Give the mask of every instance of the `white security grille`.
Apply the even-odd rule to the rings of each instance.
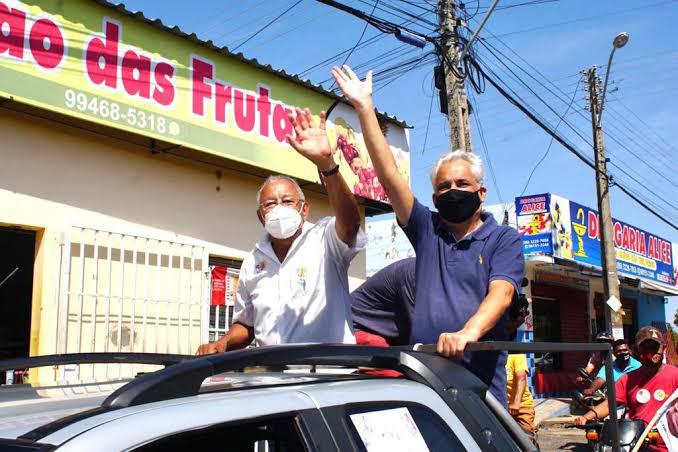
[[[193,354],[204,338],[201,334],[208,304],[207,267],[207,254],[204,247],[167,240],[72,226],[69,235],[64,238],[62,261],[57,344],[60,353],[112,352],[141,352]],[[131,377],[144,366],[121,365],[92,366],[90,373],[79,371],[79,381]]]

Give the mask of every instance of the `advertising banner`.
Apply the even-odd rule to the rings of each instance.
[[[618,272],[635,277],[640,277],[665,284],[673,285],[673,260],[671,243],[657,236],[623,222],[613,219],[613,234],[617,263]],[[577,238],[573,260],[597,266],[601,266],[600,245],[600,226],[597,211],[570,201],[570,213],[572,217],[572,236]]]
[[[48,110],[198,150],[312,182],[320,182],[315,166],[297,153],[287,144],[286,135],[294,133],[287,115],[295,106],[307,107],[315,114],[333,108],[334,99],[212,48],[198,44],[190,37],[182,37],[115,8],[87,0],[36,0],[32,1],[0,0],[0,96]],[[366,154],[355,113],[348,105],[338,104],[330,118],[329,128],[338,125],[330,142],[339,146],[337,161],[341,161],[341,171],[359,196],[382,201],[386,200]],[[385,128],[401,172],[409,181],[409,150],[407,133],[403,128],[389,122]]]
[[[552,238],[552,222],[550,208],[550,194],[541,194],[532,196],[520,197],[515,199],[518,230],[523,242],[523,252],[525,256],[536,255],[551,255],[553,251]]]

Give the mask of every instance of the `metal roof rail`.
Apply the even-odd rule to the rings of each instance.
[[[503,419],[498,420],[491,416],[471,416],[468,412],[489,409],[495,412],[486,400],[487,386],[460,365],[434,354],[417,352],[411,346],[390,348],[350,345],[304,344],[280,346],[266,346],[206,356],[142,376],[115,391],[102,404],[103,409],[115,409],[175,398],[197,395],[204,380],[213,375],[252,366],[305,365],[328,365],[352,367],[366,367],[397,370],[410,379],[429,386],[437,392],[457,415],[462,423],[484,441],[483,450],[505,451],[513,448],[507,438],[501,435],[482,436],[490,431],[501,431],[500,426],[506,428],[512,439],[518,443],[521,450],[536,450],[525,434],[513,423]]]
[[[4,361],[0,362],[0,370],[55,365],[117,362],[164,365],[169,367],[139,377],[112,393],[101,405],[102,410],[115,409],[170,399],[198,395],[204,379],[214,375],[253,366],[309,365],[325,365],[390,369],[403,373],[407,378],[427,385],[440,394],[468,428],[481,435],[486,429],[478,425],[475,418],[465,413],[470,409],[479,409],[476,404],[484,402],[523,450],[536,450],[527,438],[509,418],[504,408],[489,393],[485,384],[461,366],[437,355],[435,345],[421,345],[384,348],[367,346],[315,344],[293,344],[282,346],[265,346],[200,357],[191,356],[135,353],[90,353],[74,355],[56,355]],[[537,342],[527,343],[488,341],[467,344],[466,350],[475,352],[490,351],[506,351],[526,353],[539,352],[596,351],[611,352],[610,344],[588,343],[549,343]],[[608,385],[613,450],[619,451],[619,441],[616,411],[615,385]],[[606,379],[613,382],[612,354],[608,352],[605,359]],[[486,450],[507,450],[508,443],[500,445],[488,439]],[[485,422],[497,422],[490,418]],[[182,362],[177,366],[170,365]]]
[[[164,354],[156,353],[135,353],[112,352],[108,353],[91,353],[61,354],[37,356],[4,360],[0,361],[0,372],[10,370],[33,368],[73,364],[143,364],[168,366],[192,359],[197,358],[192,355]]]

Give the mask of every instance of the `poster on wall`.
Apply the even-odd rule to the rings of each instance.
[[[516,198],[515,202],[518,231],[523,241],[523,252],[525,256],[536,255],[550,255],[552,252],[552,219],[550,209],[549,193]]]
[[[569,200],[557,195],[551,194],[550,201],[550,208],[552,219],[552,231],[553,255],[565,259],[573,259],[573,237],[571,231],[571,216]]]
[[[365,150],[355,112],[346,104],[337,103],[337,98],[291,80],[254,62],[249,63],[207,43],[203,45],[177,31],[165,29],[115,5],[87,0],[56,1],[52,0],[0,0],[0,18],[2,25],[0,36],[0,96],[43,109],[178,145],[319,184],[320,178],[314,165],[294,151],[287,142],[286,135],[295,133],[287,115],[297,107],[307,107],[315,115],[332,109],[330,125],[337,128],[332,142],[341,148],[341,172],[359,196],[384,202],[385,196],[375,177]],[[407,132],[402,125],[390,120],[383,123],[401,174],[409,181],[409,149]]]
[[[336,148],[335,159],[339,163],[341,172],[348,185],[356,195],[366,198],[384,202],[389,202],[372,164],[361,131],[359,119],[354,109],[344,103],[336,103],[328,113],[328,135],[331,145]],[[408,135],[406,130],[400,127],[392,127],[390,123],[385,121],[380,121],[380,125],[391,148],[398,171],[406,181],[410,181],[409,168]]]
[[[375,273],[385,267],[399,260],[415,256],[414,249],[395,219],[389,220],[372,221],[367,223],[366,230],[369,245],[366,249],[366,276],[370,277]]]
[[[630,276],[643,278],[666,284],[674,284],[674,269],[671,243],[653,234],[620,221],[613,220],[613,237],[617,262],[617,271]],[[597,211],[570,201],[571,227],[571,232],[575,242],[573,256],[575,261],[599,267],[601,263],[600,236],[600,225]]]

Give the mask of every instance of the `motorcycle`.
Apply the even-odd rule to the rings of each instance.
[[[606,398],[606,388],[604,387],[597,390],[592,394],[586,397],[581,391],[573,391],[571,394],[572,399],[580,406],[587,410],[591,407],[603,402]],[[582,381],[588,386],[592,384],[594,380],[583,368],[577,368],[576,370]]]
[[[593,452],[611,452],[613,448],[610,432],[610,419],[603,421],[589,421],[583,426],[571,426],[571,428],[585,429],[587,442]],[[633,450],[642,434],[645,428],[645,423],[641,420],[629,420],[623,419],[618,421],[618,429],[620,448],[621,452],[629,452]],[[659,432],[654,428],[643,441],[643,446],[639,449],[643,451],[647,445],[656,444],[659,438]]]

